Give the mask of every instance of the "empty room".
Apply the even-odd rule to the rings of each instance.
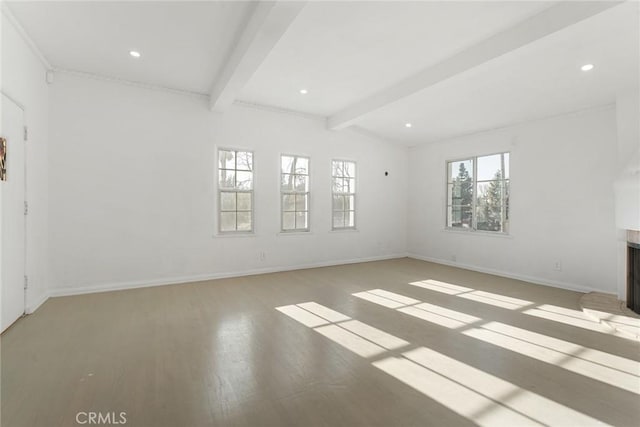
[[[276,426],[630,426],[640,426],[640,1],[22,1],[1,1],[0,251],[0,423],[1,427],[134,426],[139,427]]]

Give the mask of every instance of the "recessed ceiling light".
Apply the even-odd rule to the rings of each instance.
[[[140,58],[141,56],[140,52],[132,50],[129,52],[130,56],[131,56],[135,58]]]
[[[581,67],[582,72],[583,71],[589,71],[593,69],[594,67],[594,65],[592,64],[586,64]]]
[[[308,93],[308,90],[306,89],[300,89],[299,93],[304,95]]]
[[[405,123],[405,127],[407,128],[411,128],[412,127],[412,123]]]

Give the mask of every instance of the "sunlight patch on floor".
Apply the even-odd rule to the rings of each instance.
[[[470,329],[462,332],[463,334],[523,355],[575,373],[633,393],[640,394],[640,378],[633,375],[564,353],[531,343],[525,340],[500,333],[483,327]]]
[[[430,279],[422,281],[408,283],[411,285],[450,295],[455,295],[467,299],[511,310],[515,310],[534,305],[533,302],[490,292],[477,290],[470,288]]]
[[[390,357],[373,363],[374,366],[455,412],[472,420],[480,426],[495,426],[499,425],[512,426],[526,426],[531,425],[540,426],[541,424],[498,403],[474,391],[414,362],[402,357]]]
[[[462,385],[530,418],[548,425],[601,425],[601,422],[556,402],[519,387],[502,379],[428,348],[422,347],[402,354],[407,358],[453,381]],[[471,419],[478,419],[487,409],[483,409],[471,415]]]
[[[602,333],[614,335],[614,331],[610,328],[606,326],[588,319],[585,317],[579,317],[572,313],[568,314],[562,313],[557,310],[550,310],[548,304],[546,309],[538,308],[534,308],[523,311],[523,313],[532,316],[561,323],[567,325]]]
[[[410,344],[406,341],[356,320],[350,320],[339,324],[339,326],[349,331],[367,339],[383,347],[388,350],[395,350],[409,345]]]
[[[422,301],[392,292],[380,289],[374,289],[366,292],[369,293],[395,301],[396,301],[404,305],[408,305],[417,304]]]
[[[439,281],[430,279],[422,281],[412,282],[409,284],[411,285],[424,288],[447,294],[454,295],[473,291],[474,289]]]
[[[474,291],[458,295],[459,297],[478,302],[511,310],[515,310],[534,305],[532,302],[483,291]]]
[[[421,347],[406,351],[396,358],[390,352],[410,346],[409,342],[317,303],[309,302],[295,305],[276,307],[277,310],[363,358],[388,356],[372,362],[372,365],[453,411],[481,426],[512,425],[522,426],[529,425],[604,425],[600,421],[476,368],[426,347]],[[425,303],[399,294],[379,289],[356,294],[370,302],[373,296],[382,299],[380,305],[387,307],[387,301],[396,301],[400,306],[395,309],[405,312],[413,310],[428,318],[446,319],[465,325],[478,323],[482,319],[432,304]],[[462,333],[470,332],[473,337],[477,331],[519,341],[502,334],[519,333],[532,341],[572,351],[580,350],[579,346],[549,337],[490,321],[487,326],[493,330],[474,328]],[[597,352],[590,356],[602,362],[611,362],[617,359],[607,359],[605,354]],[[525,343],[543,349],[547,349],[532,343]]]
[[[315,302],[306,302],[301,304],[277,307],[277,310],[328,338],[347,349],[363,357],[372,357],[390,350],[395,350],[409,345],[409,343],[383,331],[356,320],[352,320],[350,317]]]
[[[406,304],[393,300],[377,295],[371,292],[360,292],[352,294],[357,297],[371,302],[377,304],[393,309],[406,306]]]
[[[314,302],[308,302],[306,303],[298,304],[297,306],[331,322],[339,322],[351,319],[350,317]]]
[[[357,297],[382,306],[395,309],[406,314],[452,329],[460,328],[481,320],[480,318],[444,308],[439,306],[422,302],[418,300],[395,293],[379,289],[376,289],[352,294]]]
[[[495,321],[487,321],[471,315],[432,304],[419,302],[416,304],[394,308],[395,310],[450,329],[461,329],[462,334],[555,366],[633,393],[640,394],[640,379],[638,375],[640,363],[614,355]],[[374,291],[365,291],[353,295],[374,303],[366,297]],[[389,297],[400,300],[403,295],[386,291]],[[558,311],[551,314],[565,316]],[[375,290],[378,297],[381,290]],[[566,314],[571,314],[568,310]]]
[[[366,358],[378,355],[386,352],[386,349],[336,325],[328,325],[313,329],[317,332],[323,335],[338,344],[362,357]]]
[[[584,329],[627,339],[633,339],[633,337],[618,333],[611,327],[592,320],[581,311],[548,304],[537,305],[530,301],[466,287],[430,279],[408,283],[415,286],[481,303],[519,312],[532,316]]]
[[[487,322],[483,327],[497,332],[523,340],[570,355],[574,355],[579,358],[640,377],[640,362],[635,361],[612,354],[582,346],[574,343],[563,340],[498,322]]]
[[[315,327],[328,324],[329,323],[327,320],[315,315],[308,311],[295,305],[290,305],[275,308],[279,311],[294,319],[308,327]]]

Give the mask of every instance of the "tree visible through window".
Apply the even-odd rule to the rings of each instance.
[[[497,154],[447,162],[447,227],[463,229],[497,232],[508,232],[509,216],[509,152]]]

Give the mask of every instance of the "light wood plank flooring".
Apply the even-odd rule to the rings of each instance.
[[[3,427],[74,426],[90,412],[115,415],[126,412],[126,426],[367,426],[572,425],[604,424],[636,427],[640,419],[640,343],[621,337],[581,313],[578,303],[581,294],[409,259],[400,259],[211,281],[50,299],[35,313],[20,320],[1,336],[1,419]]]

